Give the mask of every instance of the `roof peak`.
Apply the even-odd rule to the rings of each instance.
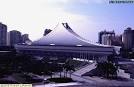
[[[33,45],[56,45],[71,46],[99,46],[95,44],[94,44],[80,36],[76,33],[74,32],[72,28],[67,24],[69,23],[58,23],[58,25],[56,25],[56,26],[52,32],[51,32],[47,35],[43,37],[38,40],[33,42]]]
[[[62,23],[63,26],[67,29],[71,29],[71,27],[67,24],[69,23]]]

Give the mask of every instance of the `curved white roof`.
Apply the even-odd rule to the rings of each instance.
[[[67,23],[61,23],[63,24],[58,24],[54,30],[47,35],[43,37],[38,40],[33,42],[32,45],[56,45],[60,46],[58,45],[67,46],[101,46],[97,44],[94,44],[88,41],[77,34],[73,31]]]

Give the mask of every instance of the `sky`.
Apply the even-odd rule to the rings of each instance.
[[[70,25],[73,30],[81,36],[93,42],[97,42],[98,40],[98,32],[105,30],[111,31],[114,30],[116,34],[122,34],[124,30],[128,27],[132,27],[134,30],[134,3],[124,4],[109,4],[109,0],[0,0],[0,22],[7,25],[8,27],[8,31],[13,30],[17,30],[23,33],[23,34],[28,33],[29,35],[31,40],[36,40],[42,37],[45,29],[47,28],[53,30],[55,26],[59,23],[66,22]]]

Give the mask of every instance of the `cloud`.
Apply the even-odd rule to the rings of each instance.
[[[86,24],[90,23],[91,25],[93,21],[90,16],[88,16],[66,12],[64,9],[64,5],[61,4],[66,4],[72,2],[71,0],[2,0],[0,4],[0,9],[1,13],[0,14],[0,21],[8,25],[8,31],[13,30],[18,30],[22,32],[23,33],[29,33],[32,40],[35,40],[43,36],[43,31],[44,33],[45,28],[49,28],[53,29],[57,23],[66,22],[68,22],[73,29],[79,33],[80,29],[84,27],[84,29],[86,28]],[[57,5],[62,5],[58,7],[57,6]]]
[[[80,3],[84,4],[95,3],[99,3],[97,4],[108,2],[108,0],[50,0],[47,2],[56,3]]]
[[[95,3],[96,4],[100,4],[107,3],[109,1],[107,0],[43,0],[45,1],[42,0],[42,2],[44,2],[45,5],[49,5],[60,6],[66,5],[79,3],[80,4],[91,4]],[[40,1],[41,1],[41,0],[40,0]]]

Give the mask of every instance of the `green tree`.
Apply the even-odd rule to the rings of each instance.
[[[99,72],[98,72],[100,77],[101,76],[108,78],[112,78],[116,76],[117,78],[117,74],[118,68],[113,64],[115,63],[109,62],[102,62],[104,63],[99,63],[97,64],[97,68]]]

